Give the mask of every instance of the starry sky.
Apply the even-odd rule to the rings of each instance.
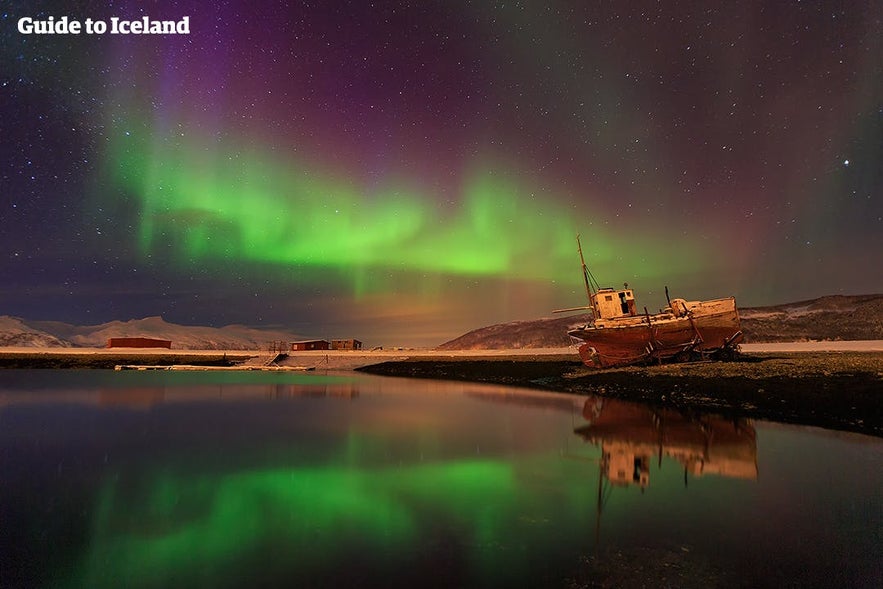
[[[436,345],[479,326],[550,316],[550,310],[586,303],[575,238],[580,233],[587,264],[602,286],[628,284],[652,311],[664,304],[664,286],[686,300],[734,295],[741,307],[782,303],[824,295],[883,293],[883,2],[705,2],[427,1],[199,2],[144,2],[4,2],[0,14],[0,314],[86,324],[156,315],[180,324],[278,326],[308,337],[355,337],[370,345]],[[72,19],[190,19],[187,35],[22,35],[19,18],[65,17]]]

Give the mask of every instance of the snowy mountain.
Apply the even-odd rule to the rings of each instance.
[[[266,348],[270,341],[295,341],[303,337],[284,330],[256,329],[240,325],[231,325],[219,328],[200,326],[186,326],[167,322],[160,317],[151,317],[126,321],[117,321],[91,326],[79,326],[53,321],[32,321],[6,316],[0,316],[0,346],[19,347],[105,347],[108,339],[115,337],[141,337],[170,340],[174,349],[208,349],[233,350]]]
[[[0,347],[72,347],[71,343],[39,328],[32,326],[17,318],[8,316],[0,316]]]

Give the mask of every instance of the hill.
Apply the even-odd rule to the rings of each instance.
[[[752,343],[821,340],[883,340],[883,294],[854,296],[834,295],[810,300],[765,307],[741,308],[740,313],[745,340]],[[569,327],[586,324],[591,317],[587,315],[573,315],[565,317],[513,322],[489,326],[474,330],[439,346],[440,350],[498,349],[564,347],[572,344],[566,333]]]
[[[287,331],[257,329],[239,325],[231,325],[219,328],[200,326],[187,326],[167,322],[160,317],[151,317],[126,321],[114,321],[94,326],[79,326],[53,321],[32,321],[6,316],[0,316],[0,346],[29,347],[105,347],[107,340],[113,337],[142,337],[171,340],[173,349],[243,350],[264,348],[272,341],[294,341],[303,338]]]
[[[439,350],[515,349],[522,348],[556,348],[569,346],[571,342],[566,330],[573,326],[585,324],[592,316],[582,314],[555,318],[520,321],[489,326],[471,331],[455,339],[438,346]]]
[[[883,340],[883,294],[853,296],[835,295],[776,306],[740,309],[743,329],[747,341],[758,342],[782,342],[816,340],[834,341],[839,340]]]
[[[39,328],[29,325],[20,319],[8,316],[0,316],[0,347],[72,347],[71,343]]]

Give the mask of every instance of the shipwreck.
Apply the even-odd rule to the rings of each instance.
[[[579,355],[588,367],[603,368],[670,361],[683,362],[704,359],[725,359],[734,357],[743,338],[739,314],[734,297],[706,300],[690,301],[680,298],[669,299],[668,286],[665,290],[668,306],[657,313],[650,314],[645,306],[640,313],[635,300],[634,291],[625,284],[623,289],[601,288],[585,264],[579,236],[576,237],[589,305],[557,310],[553,312],[591,311],[592,319],[589,323],[569,329],[568,335],[579,343]]]

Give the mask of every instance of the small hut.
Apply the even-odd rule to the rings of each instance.
[[[331,349],[336,350],[362,350],[362,342],[358,340],[352,339],[333,339],[331,345]]]

